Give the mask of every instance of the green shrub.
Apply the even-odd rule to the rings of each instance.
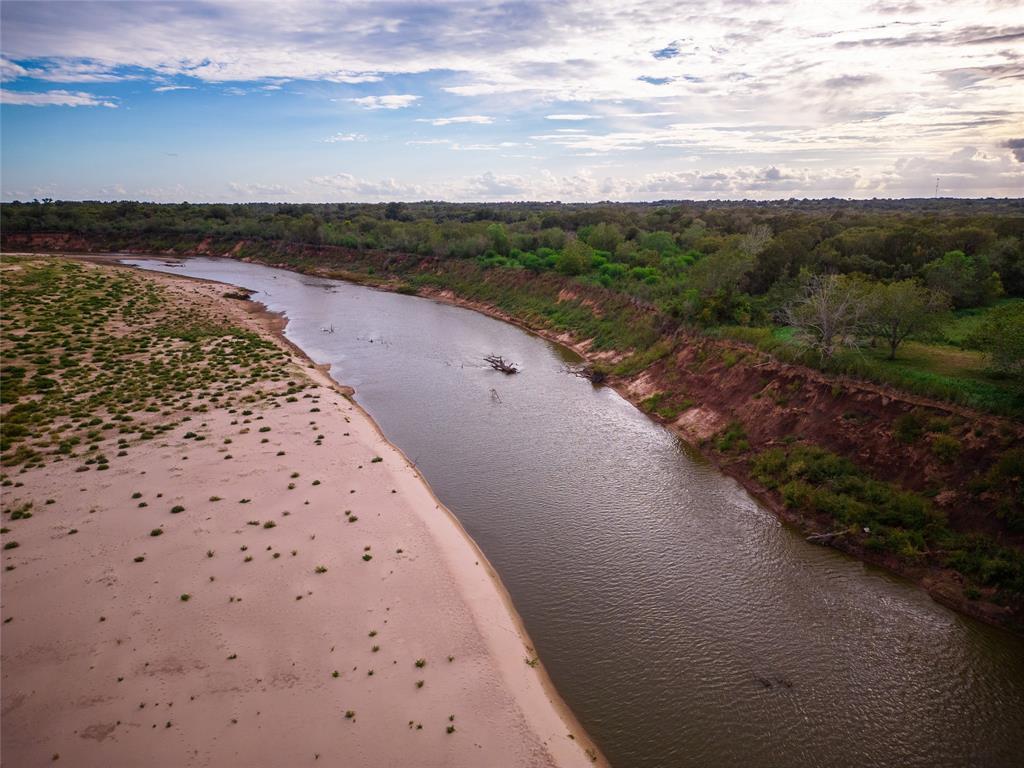
[[[927,425],[927,421],[916,410],[903,414],[896,418],[893,423],[893,435],[899,441],[906,444],[912,444],[917,442],[923,434]]]
[[[941,461],[945,463],[949,463],[955,460],[959,455],[962,449],[961,442],[951,435],[943,434],[936,434],[931,439],[931,449],[934,455]]]
[[[749,443],[746,437],[745,430],[741,422],[734,420],[728,424],[726,428],[722,430],[716,439],[715,445],[717,450],[724,453],[734,451],[741,452],[749,449]]]

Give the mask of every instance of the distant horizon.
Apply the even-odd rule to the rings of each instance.
[[[477,2],[182,2],[70,2],[10,0],[0,5],[0,119],[3,127],[0,199],[148,200],[381,202],[433,199],[456,201],[721,199],[997,197],[1024,195],[1024,29],[1017,0],[959,0],[929,5],[911,0],[670,2],[666,0],[481,0]]]
[[[95,203],[102,204],[135,203],[149,205],[294,205],[387,205],[392,204],[409,205],[438,204],[458,206],[535,205],[574,205],[601,206],[704,204],[723,203],[762,205],[775,203],[854,202],[944,202],[991,201],[1024,202],[1024,194],[1017,196],[995,196],[881,197],[840,197],[836,196],[816,197],[733,198],[669,198],[646,200],[554,200],[530,199],[478,200],[412,199],[404,200],[271,200],[195,200],[162,201],[127,198],[115,199],[71,199],[45,198],[0,200],[0,205],[58,203]]]

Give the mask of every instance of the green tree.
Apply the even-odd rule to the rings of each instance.
[[[968,345],[980,348],[989,353],[992,367],[995,371],[1024,380],[1024,301],[1015,301],[990,310],[979,327],[967,341]]]
[[[538,237],[539,247],[545,247],[554,250],[561,250],[564,246],[567,239],[565,231],[558,227],[549,227],[538,232]]]
[[[613,223],[600,222],[591,229],[586,239],[588,244],[596,250],[604,251],[610,253],[614,253],[617,247],[623,240],[621,231],[617,225]]]
[[[951,303],[946,294],[928,289],[915,280],[909,279],[885,284],[876,284],[871,288],[868,298],[868,317],[867,326],[873,334],[885,340],[890,350],[889,359],[895,359],[897,348],[911,335],[923,332],[940,324]]]
[[[573,238],[566,243],[558,259],[557,265],[558,271],[566,275],[581,275],[590,269],[593,257],[593,251],[591,247],[577,238]]]
[[[1003,293],[1003,289],[999,274],[992,270],[986,258],[969,256],[962,251],[954,250],[945,253],[942,257],[926,264],[923,270],[925,281],[929,287],[944,292],[950,296],[956,308],[983,306],[991,303]]]
[[[493,223],[487,227],[487,234],[490,239],[493,250],[503,256],[507,256],[510,251],[510,245],[508,235],[504,226],[500,223]]]
[[[661,256],[676,251],[677,247],[674,236],[669,231],[654,231],[642,235],[639,240],[640,249],[656,251]]]
[[[700,296],[705,308],[702,315],[705,322],[735,321],[737,298],[741,292],[741,282],[753,268],[758,255],[762,252],[771,240],[771,232],[766,226],[758,226],[742,237],[732,239],[730,245],[696,262],[688,272],[688,281]]]

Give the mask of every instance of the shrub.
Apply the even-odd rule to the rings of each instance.
[[[916,410],[903,414],[896,418],[893,423],[893,435],[899,441],[906,444],[912,444],[918,441],[924,432],[927,425],[926,421]]]
[[[949,463],[955,460],[959,455],[962,449],[961,442],[951,435],[943,434],[936,434],[931,439],[931,449],[934,455],[942,462]]]
[[[741,422],[734,420],[728,424],[726,428],[721,432],[717,438],[715,443],[717,450],[724,453],[734,451],[745,451],[749,449],[749,443],[746,437],[745,430]]]

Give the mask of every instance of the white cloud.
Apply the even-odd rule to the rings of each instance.
[[[374,201],[423,199],[422,188],[416,185],[402,183],[392,179],[386,179],[374,182],[360,178],[348,173],[339,173],[334,175],[314,177],[308,180],[313,185],[323,188],[336,197],[343,200]]]
[[[5,104],[41,107],[46,106],[68,106],[72,107],[87,106],[101,106],[115,109],[118,105],[114,102],[85,92],[72,92],[64,90],[55,90],[43,92],[26,92],[4,89],[0,94],[0,102]]]
[[[556,121],[581,121],[595,119],[595,115],[573,113],[568,114],[550,114],[545,116],[545,119]]]
[[[419,95],[402,94],[400,95],[375,95],[348,99],[348,101],[355,103],[367,109],[383,109],[392,110],[406,108],[412,105],[421,98]]]
[[[459,116],[436,118],[419,118],[415,121],[429,123],[435,126],[443,126],[455,124],[475,124],[484,125],[491,124],[495,121],[493,117],[482,115],[469,115],[465,116]]]
[[[357,133],[342,133],[340,132],[322,140],[325,143],[363,142],[367,140],[365,135]]]
[[[275,184],[243,183],[232,181],[227,186],[230,191],[238,195],[250,198],[264,200],[270,200],[274,199],[278,200],[290,197],[295,194],[295,190],[287,186]]]
[[[0,82],[7,82],[15,80],[21,77],[25,77],[28,71],[25,68],[3,56],[0,56]]]
[[[164,86],[160,86],[153,88],[153,91],[158,93],[165,92],[169,92],[183,90],[195,90],[195,86],[175,85],[166,85]]]

